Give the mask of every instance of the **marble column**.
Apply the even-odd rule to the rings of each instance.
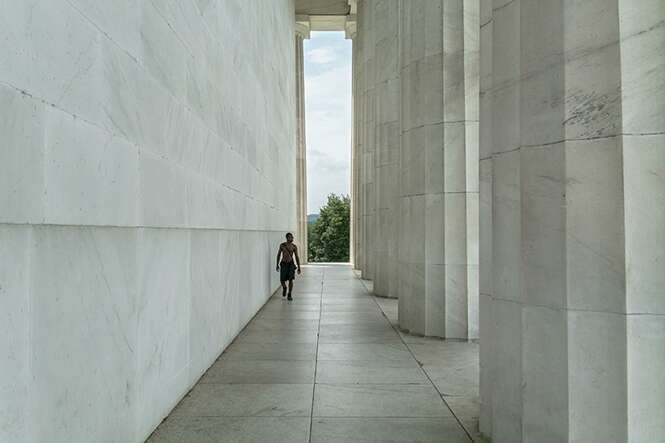
[[[297,225],[296,240],[300,250],[299,256],[302,263],[307,263],[308,259],[308,236],[307,205],[307,176],[306,153],[305,95],[304,80],[304,55],[303,42],[305,38],[308,38],[308,31],[296,29],[295,42],[296,78],[296,121],[297,125],[296,138],[296,214]]]
[[[350,236],[351,248],[351,259],[354,270],[362,270],[361,262],[363,257],[363,253],[361,245],[362,225],[362,212],[360,204],[361,200],[360,195],[361,172],[360,165],[361,149],[362,145],[360,136],[362,128],[361,117],[361,108],[360,80],[362,64],[360,62],[362,55],[362,48],[361,43],[357,31],[348,36],[352,39],[352,120],[353,124],[352,135],[351,174],[351,232]]]
[[[401,45],[401,112],[399,258],[400,279],[399,288],[399,326],[413,333],[450,338],[473,338],[477,336],[478,258],[478,7],[478,1],[439,0],[435,1],[401,1]]]
[[[493,287],[492,262],[493,198],[492,167],[492,99],[491,95],[492,77],[492,37],[493,25],[492,16],[493,0],[480,0],[480,56],[479,79],[480,84],[479,109],[480,126],[479,131],[479,272],[479,317],[480,403],[480,431],[487,436],[491,435],[492,401],[492,341],[491,314]]]
[[[353,42],[352,60],[353,102],[353,143],[352,147],[353,165],[352,187],[353,225],[353,246],[354,268],[362,273],[364,266],[366,253],[363,240],[364,230],[364,183],[363,158],[364,111],[363,76],[363,42],[361,30],[362,26],[361,8],[362,0],[358,1],[357,30]]]
[[[375,66],[373,79],[375,94],[375,140],[374,171],[376,216],[375,269],[373,287],[375,295],[386,297],[397,298],[398,292],[398,246],[397,241],[398,227],[400,116],[399,37],[399,2],[395,0],[389,1],[368,1],[372,9],[375,34],[374,42]]]
[[[356,85],[357,81],[356,77],[355,48],[355,31],[352,35],[347,32],[347,39],[352,40],[352,84],[351,88],[352,92],[352,120],[351,143],[350,170],[350,207],[349,254],[349,260],[354,270],[357,269],[356,250],[357,222],[356,224],[357,200],[357,194],[356,187],[359,178],[357,172],[357,138],[356,133],[357,129],[356,114],[357,114],[356,107]]]
[[[665,235],[665,4],[658,0],[617,1],[532,0],[517,2],[483,1],[481,156],[482,197],[481,358],[481,430],[497,442],[651,442],[665,439],[665,304],[664,289]]]
[[[359,152],[360,184],[359,194],[360,226],[360,249],[362,253],[360,260],[360,267],[363,279],[374,279],[375,263],[376,220],[375,211],[375,122],[374,54],[374,30],[372,8],[375,0],[363,0],[358,3],[358,32],[357,39],[361,48],[359,53],[358,63],[360,63],[359,88],[360,103],[359,130]]]

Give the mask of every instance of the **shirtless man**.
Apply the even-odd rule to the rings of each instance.
[[[282,288],[282,295],[284,298],[287,294],[287,289],[286,282],[289,281],[288,290],[288,300],[292,300],[293,281],[295,277],[296,265],[297,263],[297,273],[301,274],[300,264],[297,247],[293,242],[293,235],[290,233],[286,233],[286,242],[280,244],[277,256],[277,264],[276,268],[280,273],[280,280]],[[294,255],[295,257],[295,264],[294,264]]]

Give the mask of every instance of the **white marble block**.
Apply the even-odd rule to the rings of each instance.
[[[296,161],[294,7],[292,0],[241,3],[221,1],[55,0],[46,2],[2,2],[0,18],[0,310],[6,329],[1,342],[4,359],[0,367],[0,440],[15,442],[61,441],[74,442],[108,441],[141,442],[146,438],[259,309],[278,284],[272,261],[285,232],[295,230],[295,172],[288,175]]]

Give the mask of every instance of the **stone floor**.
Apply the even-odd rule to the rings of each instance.
[[[396,329],[397,301],[371,296],[365,283],[356,277],[350,267],[342,265],[306,266],[301,277],[297,279],[292,303],[284,300],[279,293],[273,296],[148,440],[152,443],[215,442],[436,442],[449,443],[481,441],[477,435],[478,399],[478,348],[476,344],[463,342],[447,342],[402,334]]]

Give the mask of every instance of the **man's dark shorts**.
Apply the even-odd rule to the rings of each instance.
[[[295,278],[296,264],[292,261],[290,262],[281,262],[280,267],[280,281],[284,282],[292,280]]]

